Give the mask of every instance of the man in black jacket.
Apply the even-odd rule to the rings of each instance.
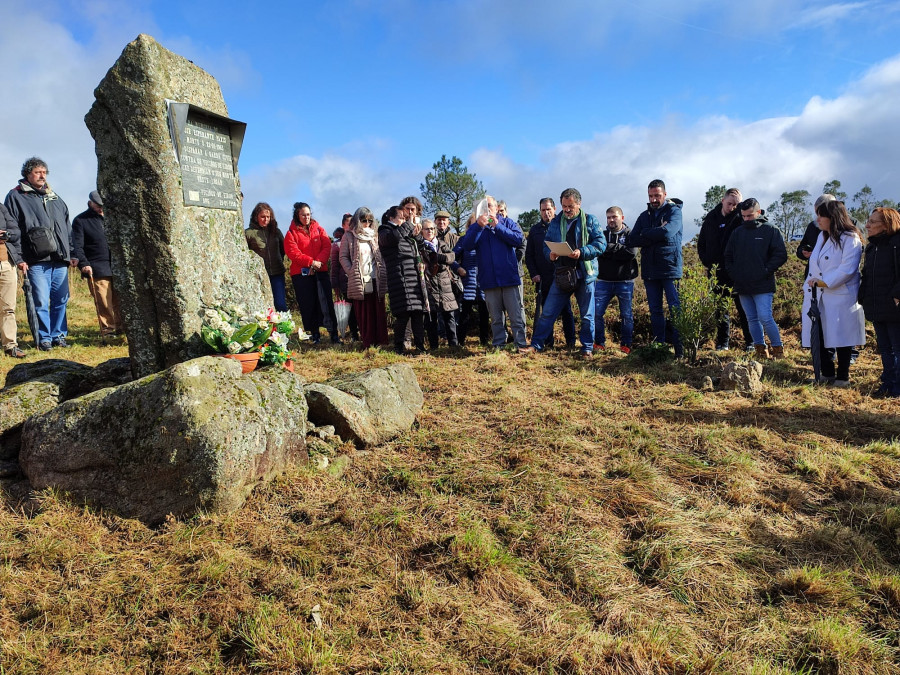
[[[104,228],[103,209],[102,199],[98,191],[90,192],[87,210],[75,217],[72,224],[74,248],[82,278],[88,279],[89,285],[92,289],[99,320],[101,337],[111,336],[124,332],[124,325],[121,319],[118,295],[114,288],[111,264],[111,256]],[[90,284],[91,276],[94,284]]]
[[[22,261],[17,266],[29,277],[38,323],[39,349],[46,352],[55,347],[66,348],[68,331],[66,310],[69,297],[68,267],[77,265],[72,239],[72,230],[67,206],[51,188],[47,181],[49,171],[46,163],[38,157],[31,157],[22,165],[22,180],[8,193],[4,205],[19,227]]]
[[[756,199],[748,198],[739,205],[743,221],[742,226],[734,230],[730,237],[724,253],[724,263],[745,310],[757,357],[768,360],[769,354],[765,340],[768,335],[772,349],[772,358],[783,358],[784,352],[780,332],[772,314],[773,299],[776,288],[775,271],[787,261],[785,245],[780,231],[768,223]]]
[[[614,296],[618,300],[621,323],[620,348],[626,354],[630,353],[633,333],[633,318],[632,305],[634,280],[638,275],[637,253],[636,248],[626,246],[625,241],[630,229],[625,225],[623,212],[620,207],[614,206],[607,209],[606,213],[607,227],[604,232],[607,243],[606,251],[597,259],[598,273],[595,285],[594,344],[595,349],[604,350],[606,340],[604,315]]]
[[[733,297],[739,316],[745,347],[752,349],[752,340],[743,306],[734,291],[731,279],[724,265],[724,252],[729,239],[734,230],[742,224],[741,212],[736,208],[743,198],[738,188],[729,188],[725,193],[721,202],[704,217],[697,242],[697,251],[702,264],[707,268],[708,274],[712,277],[712,267],[716,265],[716,292],[723,298]],[[730,318],[730,309],[726,304],[717,320],[717,333],[715,347],[717,351],[725,351],[729,349],[731,323]]]
[[[531,227],[527,237],[525,253],[525,262],[529,276],[535,285],[535,306],[534,325],[536,325],[541,316],[544,303],[548,296],[553,282],[555,266],[544,253],[544,243],[548,226],[555,216],[556,212],[555,202],[551,197],[541,199],[539,206],[541,220]],[[563,307],[561,317],[565,339],[569,348],[573,348],[576,343],[574,315],[570,304]],[[555,341],[552,333],[544,348],[552,347]]]

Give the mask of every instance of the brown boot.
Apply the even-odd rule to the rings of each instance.
[[[784,359],[784,350],[783,346],[771,346],[771,357],[774,359]]]
[[[768,360],[769,358],[769,353],[766,345],[765,344],[761,345],[755,345],[755,355],[757,359]]]

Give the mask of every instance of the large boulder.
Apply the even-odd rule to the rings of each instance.
[[[182,148],[182,165],[174,150],[166,101],[189,104],[227,119],[228,111],[216,79],[184,58],[165,49],[150,36],[141,35],[126,47],[94,92],[96,101],[84,120],[95,141],[98,164],[97,183],[104,199],[105,225],[110,246],[116,288],[120,295],[134,376],[143,377],[207,352],[200,338],[201,311],[204,306],[243,306],[246,310],[261,309],[271,304],[271,292],[261,258],[248,250],[243,233],[243,220],[239,204],[240,182],[232,157],[226,157],[208,182],[217,183],[219,199],[214,207],[186,205],[185,183],[205,161],[220,161],[222,153],[212,149],[207,157],[202,154],[215,143],[203,141],[199,159]],[[172,119],[172,129],[180,126]]]
[[[425,400],[413,370],[408,364],[396,364],[391,366],[369,370],[361,373],[342,376],[321,384],[311,384],[306,387],[306,396],[309,407],[309,421],[318,426],[333,425],[339,436],[361,447],[377,445],[393,438],[410,429]]]
[[[77,391],[83,378],[92,371],[92,367],[76,362],[63,359],[49,358],[40,361],[21,363],[14,366],[7,374],[5,381],[5,388],[31,381],[38,381],[50,383],[56,385],[63,399],[72,397]]]
[[[0,390],[0,461],[15,460],[19,453],[21,432],[24,421],[31,416],[52,410],[61,402],[76,395],[81,384],[92,371],[91,367],[71,361],[59,359],[47,359],[42,361],[15,365],[7,374],[5,387]]]
[[[92,504],[156,525],[169,515],[189,516],[199,510],[228,512],[239,507],[256,484],[270,479],[294,463],[307,461],[305,445],[307,409],[302,378],[282,368],[267,368],[242,376],[239,362],[205,356],[118,387],[105,389],[65,402],[47,413],[28,418],[22,431],[20,464],[34,488],[56,487]]]

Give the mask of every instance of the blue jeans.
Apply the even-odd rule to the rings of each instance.
[[[60,262],[55,263],[37,263],[29,265],[28,274],[32,289],[32,296],[38,320],[39,342],[49,341],[68,336],[66,309],[69,297],[68,276],[68,264]]]
[[[650,316],[652,337],[653,341],[662,344],[669,342],[673,344],[676,356],[682,356],[683,350],[679,334],[667,319],[663,307],[663,296],[665,296],[671,316],[680,305],[680,300],[675,279],[665,279],[663,280],[644,280]]]
[[[544,304],[542,313],[535,326],[532,341],[532,346],[539,351],[543,349],[552,333],[554,324],[566,304],[570,302],[571,293],[562,293],[554,281]],[[592,352],[594,335],[594,282],[586,283],[582,280],[579,280],[574,292],[581,316],[579,335],[583,352]]]
[[[269,278],[272,291],[275,310],[281,312],[287,311],[286,292],[286,287],[285,278],[283,274],[277,275],[269,275]]]
[[[748,295],[740,294],[740,299],[746,315],[751,336],[755,345],[765,346],[765,337],[767,335],[772,346],[783,346],[777,324],[773,318],[772,309],[774,293],[761,293],[763,294]]]
[[[882,361],[883,369],[881,390],[893,396],[900,396],[900,322],[873,322],[877,341],[877,345]]]
[[[567,346],[571,347],[575,345],[576,333],[574,315],[571,308],[571,303],[565,303],[562,310],[561,317],[563,332]],[[552,277],[546,281],[542,278],[539,286],[536,290],[536,311],[534,321],[535,327],[539,320],[543,310],[543,306],[552,286],[553,282]],[[555,341],[552,331],[551,334],[544,347],[552,347]]]
[[[634,281],[624,281],[614,282],[599,280],[595,281],[595,305],[594,320],[595,326],[594,343],[605,347],[605,324],[604,315],[611,301],[614,297],[618,299],[621,322],[621,345],[630,347],[632,343],[633,331],[633,316],[632,305],[634,286]]]

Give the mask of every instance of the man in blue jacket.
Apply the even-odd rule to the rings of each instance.
[[[548,225],[545,240],[545,254],[555,265],[553,282],[540,318],[536,323],[532,340],[532,351],[542,351],[553,330],[553,326],[563,307],[574,293],[581,317],[579,332],[582,358],[589,359],[593,357],[594,337],[594,283],[597,277],[596,259],[605,251],[606,243],[596,217],[581,210],[582,196],[576,188],[568,188],[562,192],[560,199],[562,210]],[[548,242],[567,243],[572,252],[562,257],[549,249]]]
[[[486,196],[489,213],[482,215],[468,227],[464,235],[453,249],[457,256],[464,252],[474,250],[477,256],[478,282],[483,291],[491,322],[493,347],[502,348],[506,342],[506,332],[504,324],[504,312],[508,315],[514,341],[520,352],[527,351],[527,341],[525,327],[525,317],[520,274],[516,250],[524,241],[523,233],[519,225],[511,219],[498,214],[497,201],[491,196]]]
[[[648,184],[648,208],[640,214],[626,242],[627,247],[639,247],[641,251],[641,275],[645,285],[650,315],[653,341],[662,344],[673,342],[676,356],[682,356],[683,350],[678,332],[667,322],[663,307],[663,295],[667,300],[670,316],[680,307],[677,282],[682,276],[682,201],[675,199],[668,199],[664,182],[656,178]],[[672,334],[667,341],[667,332]]]
[[[556,206],[553,198],[547,197],[540,200],[539,206],[540,220],[532,226],[528,234],[525,255],[525,262],[532,281],[535,285],[535,325],[540,318],[543,307],[549,294],[553,279],[554,265],[545,255],[544,243],[548,227],[556,214]],[[574,316],[570,304],[564,304],[561,316],[564,336],[568,347],[575,347],[576,335]],[[553,346],[554,340],[552,333],[545,345],[548,348]]]

